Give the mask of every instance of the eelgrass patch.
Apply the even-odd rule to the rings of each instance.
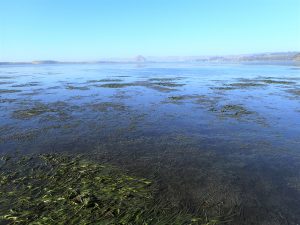
[[[40,82],[27,82],[29,83],[17,84],[11,86],[13,87],[28,87],[39,86],[40,84]]]
[[[41,133],[41,129],[23,129],[22,131],[18,131],[14,130],[13,132],[7,132],[4,134],[0,136],[0,143],[3,142],[5,142],[9,140],[12,141],[26,142],[34,139],[40,135]]]
[[[250,111],[243,106],[241,105],[227,104],[229,105],[225,105],[221,107],[220,111],[223,115],[224,114],[232,116],[236,116],[240,117],[239,116],[252,114],[253,112]]]
[[[223,118],[230,118],[239,120],[243,120],[255,122],[264,125],[266,125],[265,119],[259,116],[253,111],[251,111],[242,105],[238,104],[228,104],[224,105],[215,105],[208,110],[216,114],[218,117]]]
[[[37,103],[36,105],[30,108],[23,109],[17,110],[13,112],[13,118],[22,119],[29,119],[36,116],[40,115],[47,112],[53,112],[53,110],[49,107],[46,105],[42,103]]]
[[[4,224],[125,224],[159,224],[163,225],[172,224],[217,224],[219,220],[210,220],[206,218],[198,218],[187,213],[174,208],[170,205],[155,201],[155,185],[149,180],[131,176],[109,165],[104,164],[100,164],[69,155],[57,154],[43,154],[40,155],[17,157],[2,156],[0,162],[1,173],[0,180],[0,221]]]
[[[178,80],[183,79],[182,77],[163,77],[161,78],[150,78],[149,81],[166,82],[170,82]]]
[[[16,110],[12,113],[12,117],[16,119],[30,119],[43,114],[51,114],[62,119],[64,119],[68,118],[68,115],[67,115],[69,111],[72,111],[76,108],[70,106],[66,103],[62,101],[59,101],[55,102],[46,104],[41,102],[35,102],[32,106],[28,106],[25,108],[23,108]]]
[[[92,110],[97,111],[105,112],[109,110],[122,111],[126,110],[128,107],[122,103],[108,102],[103,102],[99,103],[96,103],[88,105]]]
[[[83,86],[78,86],[68,85],[67,84],[66,89],[71,90],[89,90],[89,87]]]
[[[109,82],[120,82],[124,80],[118,79],[100,79],[98,80],[88,80],[87,83],[94,83]]]
[[[278,78],[263,77],[260,77],[251,79],[246,78],[242,78],[236,79],[239,81],[238,82],[226,84],[223,84],[223,86],[216,87],[212,87],[212,89],[223,90],[228,90],[245,89],[261,87],[264,87],[270,85],[292,85],[296,84],[296,82],[291,80],[286,80]]]
[[[0,84],[1,85],[13,84],[15,82],[9,81],[1,81]]]
[[[178,104],[186,102],[187,100],[196,99],[200,98],[202,96],[198,95],[173,95],[169,97],[168,98],[165,102],[164,100],[164,103],[173,103]]]
[[[294,89],[288,89],[287,92],[291,94],[295,97],[300,97],[300,88],[296,88]]]
[[[166,87],[180,87],[186,85],[184,84],[180,84],[173,82],[153,82],[155,83],[151,83],[154,85]]]
[[[127,87],[136,86],[148,88],[158,91],[163,92],[168,92],[178,90],[173,88],[178,87],[185,85],[184,84],[180,84],[168,82],[158,82],[140,81],[135,81],[137,82],[127,83],[107,83],[100,85],[95,85],[96,87],[111,88],[123,88]]]
[[[0,89],[0,94],[5,94],[14,93],[21,92],[21,90],[11,89]]]
[[[12,103],[17,101],[17,99],[7,98],[0,98],[0,103]]]
[[[134,83],[105,83],[107,84],[97,85],[96,87],[111,88],[122,88],[132,86],[138,86]]]
[[[296,82],[290,81],[279,80],[265,79],[261,79],[263,80],[259,80],[257,81],[262,82],[268,84],[276,84],[289,85],[296,84]]]

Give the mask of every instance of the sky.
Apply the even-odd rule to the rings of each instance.
[[[243,54],[265,52],[290,51],[300,51],[300,0],[75,0],[0,0],[0,61],[60,60],[65,61],[97,60],[110,57],[127,58],[138,55],[151,56],[187,56]]]

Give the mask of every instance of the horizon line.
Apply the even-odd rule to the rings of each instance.
[[[225,54],[203,55],[187,55],[181,56],[177,55],[161,56],[147,56],[139,55],[132,57],[116,57],[118,56],[112,57],[100,58],[97,60],[66,60],[44,59],[40,59],[25,61],[0,61],[1,64],[9,63],[14,64],[22,63],[27,64],[31,64],[54,63],[103,63],[108,62],[106,63],[112,62],[110,63],[117,62],[160,62],[160,60],[198,60],[213,60],[222,59],[241,60],[245,57],[259,57],[259,56],[263,57],[280,56],[281,53],[282,57],[289,56],[286,60],[288,61],[299,54],[300,54],[300,51],[275,51],[273,52],[260,52],[256,53],[234,54]],[[273,58],[270,60],[280,60],[280,57],[278,58]],[[152,60],[147,61],[147,58]],[[250,60],[245,58],[243,59]]]

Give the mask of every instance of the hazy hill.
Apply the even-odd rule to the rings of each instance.
[[[300,61],[300,53],[299,53],[295,55],[293,59],[293,60],[298,61]]]
[[[110,58],[97,61],[73,62],[63,62],[52,60],[40,60],[29,62],[0,62],[0,65],[21,64],[54,64],[65,63],[63,64],[70,63],[68,64],[83,63],[129,63],[162,62],[221,62],[219,63],[226,62],[275,62],[287,62],[300,61],[300,52],[275,52],[273,53],[266,53],[252,54],[236,55],[214,56],[180,56],[158,57],[147,57],[147,60],[143,55],[139,55],[134,58]]]

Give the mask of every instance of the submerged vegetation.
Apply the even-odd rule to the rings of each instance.
[[[58,101],[56,102],[46,104],[41,102],[34,102],[33,106],[22,109],[23,108],[16,110],[12,113],[12,117],[16,119],[30,119],[38,116],[43,114],[47,114],[49,119],[50,115],[54,116],[60,119],[65,119],[69,117],[68,112],[68,111],[72,110],[77,107],[67,107],[70,106],[66,103],[62,101]]]
[[[97,80],[88,80],[87,83],[97,83],[100,82],[98,83],[105,82],[120,82],[123,80],[119,79],[101,79]]]
[[[18,110],[13,113],[13,117],[19,119],[29,119],[36,116],[40,115],[47,112],[53,112],[53,110],[45,105],[46,104],[39,103],[41,104],[35,104],[37,105],[31,108],[20,110]]]
[[[105,112],[109,110],[110,109],[118,111],[123,111],[127,109],[127,107],[123,104],[119,103],[107,102],[103,102],[101,103],[97,103],[89,105],[89,106],[92,110],[97,111]]]
[[[228,90],[245,89],[259,87],[263,87],[265,86],[274,84],[275,85],[293,85],[297,83],[294,81],[281,80],[267,77],[258,77],[252,79],[242,78],[236,79],[239,81],[235,83],[224,84],[223,86],[216,87],[212,87],[212,89],[223,90]]]
[[[72,85],[68,85],[67,84],[66,89],[71,90],[89,90],[89,88],[87,87],[74,86]]]
[[[21,90],[9,89],[0,89],[0,94],[12,93],[21,92]]]
[[[148,88],[162,92],[166,92],[178,90],[173,88],[176,87],[180,87],[186,85],[184,84],[179,84],[174,82],[170,82],[174,79],[168,78],[156,78],[154,79],[150,79],[147,81],[137,81],[129,83],[107,83],[99,85],[95,85],[96,87],[113,88],[123,88],[133,86],[143,87]]]
[[[12,85],[12,87],[27,87],[38,86],[41,84],[38,82],[27,82],[29,83],[20,84]]]
[[[300,87],[300,80],[295,71],[282,72],[283,76],[273,70],[249,71],[225,69],[221,72],[197,66],[165,69],[161,69],[158,65],[146,67],[125,66],[103,69],[99,63],[94,70],[78,66],[72,71],[71,67],[37,67],[32,71],[25,71],[20,67],[15,68],[23,76],[31,76],[22,80],[15,76],[0,77],[0,106],[1,110],[0,141],[0,224],[163,224],[266,224],[299,224],[299,178],[298,127],[293,125],[298,124]],[[2,75],[11,74],[12,67],[8,69],[3,68]],[[49,78],[48,74],[59,74],[54,71],[60,71],[62,75]],[[21,152],[11,157],[6,156],[16,151]],[[50,153],[41,155],[32,153]]]
[[[179,80],[184,78],[180,77],[159,77],[157,78],[150,78],[149,81],[153,81],[164,82],[169,82]]]
[[[287,90],[288,92],[289,93],[296,97],[300,97],[300,87],[299,89],[295,88],[297,89],[291,89]]]
[[[103,84],[98,86],[97,84],[97,87],[112,88],[122,88],[131,86],[135,86],[135,84],[133,83],[106,83],[108,84]]]
[[[152,83],[155,85],[169,87],[178,87],[183,86],[186,84],[181,84],[170,82],[154,82],[156,83]]]
[[[130,176],[109,165],[99,164],[68,155],[56,154],[44,154],[42,155],[15,157],[2,156],[0,162],[1,173],[0,180],[0,223],[13,224],[127,224],[218,224],[218,220],[212,220],[197,218],[187,213],[181,212],[166,204],[155,202],[155,186],[150,180]]]
[[[250,114],[254,113],[248,110],[244,107],[240,105],[225,105],[223,106],[222,106],[220,111],[224,114],[233,116],[237,116],[238,117],[244,115]]]

